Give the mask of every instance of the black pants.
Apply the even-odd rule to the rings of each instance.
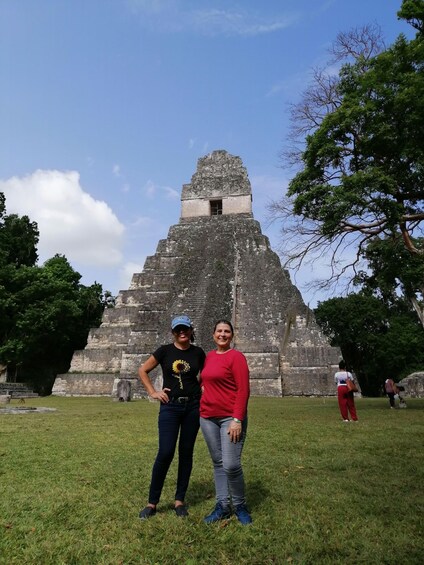
[[[394,398],[395,394],[394,392],[388,392],[386,393],[389,398],[389,402],[391,407],[395,407],[395,402]]]
[[[159,501],[167,473],[174,456],[179,435],[178,450],[178,470],[175,500],[184,501],[192,470],[194,445],[199,428],[199,398],[184,403],[170,402],[166,404],[161,404],[158,418],[159,438],[159,448],[153,468],[149,496],[149,502],[156,505]]]

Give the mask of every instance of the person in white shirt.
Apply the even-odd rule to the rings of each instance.
[[[354,400],[354,396],[353,392],[349,392],[346,382],[349,380],[354,381],[352,374],[347,371],[345,361],[341,360],[339,364],[339,371],[335,373],[334,378],[337,385],[338,402],[341,415],[344,422],[349,422],[349,413],[352,421],[358,421]]]

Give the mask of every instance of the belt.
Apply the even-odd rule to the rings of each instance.
[[[172,397],[170,398],[170,402],[173,402],[181,404],[186,403],[192,400],[196,400],[200,398],[200,395],[197,395],[193,396],[186,396]]]

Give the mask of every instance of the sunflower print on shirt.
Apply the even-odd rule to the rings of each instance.
[[[174,361],[172,365],[173,376],[178,379],[180,389],[183,389],[182,376],[183,373],[188,373],[186,372],[190,371],[190,367],[189,363],[184,360],[179,359],[179,360]]]

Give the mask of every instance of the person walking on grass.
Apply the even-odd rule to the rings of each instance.
[[[354,393],[349,391],[347,387],[347,380],[354,381],[352,374],[347,371],[345,361],[341,360],[339,364],[339,371],[335,373],[334,377],[337,387],[338,402],[341,415],[344,422],[349,422],[349,413],[353,421],[358,421],[354,400]]]
[[[231,503],[238,520],[244,525],[250,524],[252,519],[245,500],[245,488],[241,457],[247,430],[247,406],[250,393],[249,382],[249,370],[245,356],[240,351],[230,348],[234,333],[232,324],[226,320],[220,320],[214,325],[213,338],[217,348],[207,354],[204,367],[201,373],[201,383],[203,391],[200,404],[200,425],[213,462],[216,497],[216,505],[212,512],[203,519],[208,524],[231,517]]]
[[[188,515],[185,499],[192,469],[194,444],[199,430],[199,405],[201,392],[199,382],[197,377],[204,365],[205,353],[200,347],[193,345],[194,335],[192,322],[188,316],[182,315],[174,318],[171,323],[173,343],[161,346],[139,368],[139,376],[150,398],[160,400],[160,405],[158,421],[159,439],[159,449],[153,467],[147,506],[139,512],[140,519],[148,519],[155,515],[167,473],[174,456],[178,438],[178,453],[179,457],[174,509],[177,516],[183,518]],[[163,376],[163,388],[157,392],[153,386],[148,373],[160,364]]]
[[[393,379],[389,378],[385,380],[385,391],[389,399],[389,405],[391,409],[395,409],[395,396],[398,392],[398,391],[397,387]]]

